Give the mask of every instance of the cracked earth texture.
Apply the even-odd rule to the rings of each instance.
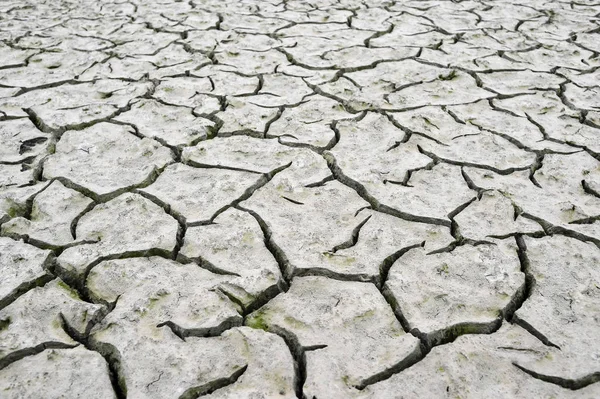
[[[600,398],[600,2],[596,0],[473,1],[243,0],[4,1],[0,2],[0,398],[287,398],[310,399],[490,398]]]

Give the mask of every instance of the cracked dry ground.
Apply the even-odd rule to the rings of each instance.
[[[599,398],[600,392],[600,3],[596,0],[552,1],[219,1],[4,1],[0,7],[0,398],[383,398]]]

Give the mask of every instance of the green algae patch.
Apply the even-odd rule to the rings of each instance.
[[[269,326],[264,314],[262,313],[257,313],[252,317],[248,319],[247,320],[246,325],[249,327],[266,331],[268,331],[268,326]]]
[[[72,288],[60,279],[57,283],[57,287],[65,291],[69,297],[74,298],[72,299],[80,300],[79,294]]]

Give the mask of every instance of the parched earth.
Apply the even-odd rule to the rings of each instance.
[[[600,398],[600,5],[598,0],[512,1],[201,0],[179,1],[3,0],[0,11],[0,398],[303,398],[307,399],[470,398]]]

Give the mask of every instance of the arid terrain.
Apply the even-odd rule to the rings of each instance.
[[[596,0],[551,1],[207,0],[176,1],[6,0],[0,2],[0,398],[236,399],[600,398],[600,2]]]

